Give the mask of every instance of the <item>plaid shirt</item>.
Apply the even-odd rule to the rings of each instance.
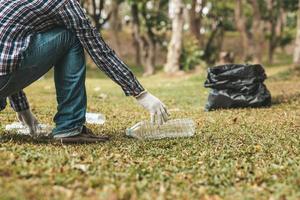
[[[76,34],[82,45],[99,68],[114,81],[121,86],[127,96],[138,96],[144,89],[126,65],[119,59],[115,53],[103,40],[99,33],[91,24],[80,5],[78,0],[0,0],[0,76],[12,73],[17,70],[23,58],[23,55],[29,45],[31,37],[35,34],[47,31],[56,27],[62,26]],[[16,112],[28,109],[29,107],[25,94],[22,91],[9,98],[12,106]],[[6,100],[2,99],[0,102],[0,109],[4,108],[6,104]]]

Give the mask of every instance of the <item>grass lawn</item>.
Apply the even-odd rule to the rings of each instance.
[[[92,76],[87,80],[88,96],[88,111],[93,112],[100,112],[106,115],[107,123],[103,126],[89,126],[97,133],[111,135],[111,141],[103,144],[85,145],[63,145],[52,143],[42,143],[10,133],[5,133],[4,126],[15,121],[15,116],[10,107],[0,114],[1,127],[0,132],[0,199],[162,199],[300,199],[300,79],[285,71],[286,67],[273,67],[268,70],[270,77],[266,84],[272,92],[274,104],[272,108],[258,109],[225,110],[207,113],[203,110],[208,93],[203,87],[205,74],[191,75],[180,77],[165,77],[161,75],[140,79],[147,89],[162,99],[167,105],[173,118],[191,117],[197,124],[197,131],[195,137],[188,139],[180,139],[153,141],[138,141],[124,137],[124,130],[139,121],[148,118],[148,113],[137,106],[133,98],[125,98],[121,90],[109,80]],[[56,110],[55,93],[52,78],[47,78],[35,83],[26,90],[34,112],[43,123],[51,123]]]

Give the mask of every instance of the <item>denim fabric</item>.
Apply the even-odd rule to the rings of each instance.
[[[2,88],[6,85],[8,81],[8,77],[6,76],[2,76],[4,77],[0,77],[0,90],[1,92],[1,88]],[[5,96],[4,98],[2,98],[0,96],[0,111],[4,109],[5,109],[5,108],[7,104]]]
[[[1,89],[5,87],[8,82],[10,76],[8,75],[4,75],[6,76],[0,76],[0,111],[4,110],[6,108],[7,104],[7,97],[1,95],[2,93],[1,94]]]
[[[4,110],[6,107],[7,103],[6,98],[0,98],[0,111]]]
[[[81,133],[85,120],[86,106],[87,102],[85,84],[85,76],[86,70],[84,52],[81,43],[73,33],[62,28],[57,28],[44,33],[37,34],[33,37],[29,46],[25,53],[21,66],[13,73],[10,76],[8,83],[1,92],[2,94],[7,96],[26,87],[37,80],[47,72],[54,66],[54,78],[55,82],[58,106],[58,111],[54,118],[54,121],[56,125],[52,133],[54,137],[66,137],[76,135]]]
[[[6,76],[0,76],[0,90],[6,85],[8,81],[10,76],[8,75],[4,75]]]

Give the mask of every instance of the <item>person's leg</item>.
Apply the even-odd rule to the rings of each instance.
[[[16,71],[8,75],[7,76],[8,80],[6,85],[1,90],[1,97],[6,97],[16,93],[25,88],[37,80],[51,69],[64,55],[67,51],[69,46],[65,38],[64,33],[64,29],[58,28],[47,32],[38,34],[32,37],[31,41],[28,47],[24,53],[24,58],[19,66]]]
[[[76,36],[71,32],[61,28],[58,28],[44,33],[38,34],[34,37],[25,53],[23,62],[16,72],[12,73],[9,77],[8,83],[1,90],[1,95],[5,96],[9,96],[21,90],[40,78],[42,76],[54,66],[55,66],[55,78],[57,90],[58,110],[55,120],[57,127],[53,130],[53,134],[58,137],[60,133],[62,137],[80,134],[85,120],[86,98],[84,82],[85,80],[85,67],[83,50]]]
[[[85,84],[86,67],[84,51],[82,46],[78,39],[70,32],[70,40],[72,40],[72,44],[68,51],[65,55],[60,61],[56,63],[54,70],[55,70],[55,82],[57,97],[58,107],[58,111],[54,119],[56,127],[53,131],[54,137],[67,137],[76,135],[82,131],[83,125],[85,122],[85,118],[87,103]]]
[[[5,75],[7,76],[0,76],[0,93],[1,93],[1,89],[5,87],[8,82],[9,78],[9,76]],[[7,101],[6,97],[1,97],[1,94],[0,96],[0,111],[4,110],[7,104],[6,99]]]
[[[0,90],[1,92],[2,88],[4,88],[8,82],[9,78],[9,75],[3,75],[5,76],[0,76]]]

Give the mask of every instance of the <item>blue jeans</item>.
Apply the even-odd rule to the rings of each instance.
[[[25,52],[24,59],[18,69],[10,75],[2,77],[2,82],[7,81],[8,82],[1,92],[7,96],[11,95],[21,90],[37,80],[50,70],[54,65],[54,76],[56,91],[58,105],[57,109],[57,113],[54,118],[54,121],[56,125],[52,132],[54,137],[67,137],[77,135],[81,133],[85,121],[85,117],[87,102],[85,83],[86,67],[83,47],[77,37],[71,32],[61,28],[57,28],[44,33],[37,34],[33,37],[29,46]]]

